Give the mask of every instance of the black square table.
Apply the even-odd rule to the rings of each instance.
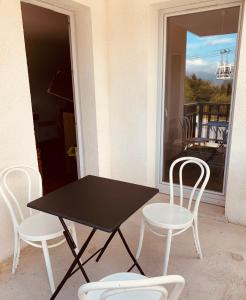
[[[128,271],[130,271],[135,265],[142,275],[144,274],[142,270],[131,251],[120,229],[121,224],[125,221],[142,206],[154,196],[158,193],[158,189],[129,183],[95,176],[89,175],[42,197],[29,203],[28,207],[54,215],[58,217],[64,229],[64,235],[71,250],[74,257],[74,260],[63,279],[50,299],[51,300],[55,298],[65,283],[73,274],[80,269],[87,282],[90,281],[83,266],[98,253],[96,261],[98,262],[104,252],[117,231],[133,262],[134,263]],[[70,220],[93,228],[91,232],[80,250],[76,252],[76,245],[68,229],[64,219]],[[102,248],[101,248],[88,258],[85,262],[81,263],[80,260],[96,230],[100,230],[111,233],[108,239]]]

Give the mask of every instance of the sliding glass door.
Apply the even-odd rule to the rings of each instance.
[[[183,156],[191,156],[200,158],[206,161],[210,167],[211,175],[207,189],[215,194],[224,194],[224,182],[229,139],[228,139],[231,128],[230,120],[231,106],[233,98],[233,85],[235,77],[236,56],[238,35],[238,27],[240,10],[239,6],[165,17],[165,39],[164,43],[165,51],[165,69],[163,112],[162,151],[161,182],[168,185],[169,179],[168,174],[171,163],[176,159]],[[197,179],[198,167],[188,165],[184,171],[184,184],[188,187],[192,186]],[[175,174],[174,182],[178,184],[178,174]]]

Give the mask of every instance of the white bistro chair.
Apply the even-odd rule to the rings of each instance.
[[[194,130],[195,131],[194,127],[197,127],[197,124],[194,124],[194,120],[192,116],[189,117],[185,116],[180,121],[181,127],[182,125],[183,134],[184,150],[187,150],[196,144],[199,145],[204,144],[209,142],[211,140],[207,137],[200,137],[194,136],[195,134]]]
[[[18,189],[21,194],[25,191],[25,195],[26,203],[42,196],[42,181],[40,173],[35,169],[26,165],[20,165],[7,168],[0,172],[0,178],[1,182],[0,189],[0,193],[7,206],[12,219],[14,234],[14,252],[12,270],[13,275],[16,271],[19,261],[21,246],[21,240],[30,245],[38,248],[42,248],[44,256],[50,286],[52,293],[55,291],[55,287],[49,253],[48,249],[56,247],[62,244],[66,240],[63,238],[55,241],[49,244],[46,242],[63,237],[63,228],[58,219],[48,214],[42,213],[40,212],[33,214],[31,208],[29,211],[29,216],[25,217],[18,199],[20,195],[14,192],[14,189]],[[68,224],[75,242],[77,245],[76,231],[73,223],[71,222]]]
[[[165,276],[150,278],[148,278],[142,275],[133,273],[117,273],[108,276],[102,279],[98,282],[94,282],[85,284],[80,287],[78,294],[80,300],[107,300],[105,299],[114,300],[177,300],[179,297],[184,287],[185,281],[183,277],[176,275]],[[169,285],[170,283],[173,287],[170,293],[170,296],[164,285]]]
[[[170,252],[172,237],[182,233],[188,229],[192,228],[195,245],[198,256],[202,259],[202,253],[198,233],[198,210],[201,198],[210,176],[210,169],[206,162],[200,159],[192,157],[183,157],[175,160],[171,165],[169,172],[170,194],[170,203],[155,203],[147,205],[143,208],[139,243],[136,258],[138,259],[141,252],[144,236],[145,226],[156,235],[166,237],[166,247],[163,270],[163,274],[166,276],[167,272]],[[189,164],[197,165],[200,169],[200,175],[191,191],[187,208],[184,207],[183,194],[183,168]],[[174,199],[173,173],[175,166],[179,163],[181,163],[179,170],[179,188],[180,190],[179,205],[174,204]],[[197,187],[201,184],[200,188]]]

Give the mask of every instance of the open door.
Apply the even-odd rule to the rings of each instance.
[[[47,193],[73,181],[78,178],[77,167],[77,147],[73,81],[71,69],[70,37],[69,16],[46,8],[22,2],[21,4],[26,51],[31,95],[34,124],[39,167],[43,179],[44,193]]]

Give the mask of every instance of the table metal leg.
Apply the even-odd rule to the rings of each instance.
[[[104,245],[97,258],[96,257],[96,262],[99,262],[100,259],[103,254],[111,241],[116,233],[117,231],[116,229],[109,237]]]
[[[67,226],[64,220],[62,219],[64,218],[59,217],[59,219],[64,229],[64,232],[63,233],[69,245],[69,247],[74,249],[78,246],[75,243],[69,230],[67,227]]]
[[[143,275],[145,275],[142,269],[138,263],[135,257],[131,251],[122,233],[120,229],[118,227],[118,230],[117,230],[124,245],[127,251],[134,263],[134,265],[128,270],[131,270],[135,265],[138,268],[139,272]]]
[[[77,247],[77,246],[74,241],[70,232],[64,220],[63,219],[59,217],[59,219],[64,229],[64,232],[63,232],[69,246],[74,257],[75,259],[77,256],[77,254],[75,250]],[[77,264],[78,264],[79,268],[81,271],[87,282],[89,282],[90,281],[80,261],[80,259]]]
[[[116,233],[117,232],[118,232],[123,243],[128,253],[132,259],[134,263],[130,268],[128,271],[128,272],[130,271],[136,266],[142,275],[144,275],[144,273],[130,249],[120,229],[119,228],[113,232],[108,239],[104,245],[98,256],[96,260],[98,262],[108,246],[111,241]]]
[[[87,282],[89,282],[89,279],[83,267],[80,262],[80,259],[83,254],[85,251],[89,243],[96,231],[96,229],[93,229],[83,245],[77,255],[73,247],[75,244],[66,225],[64,221],[61,218],[59,219],[63,221],[62,224],[63,225],[65,224],[64,229],[65,233],[66,232],[65,236],[67,240],[68,237],[68,244],[75,258],[64,277],[53,294],[50,299],[51,300],[55,299],[58,294],[64,285],[68,278],[70,278],[71,275],[76,265],[79,265],[79,267],[81,270]]]
[[[144,273],[133,254],[130,249],[120,229],[119,228],[113,232],[111,234],[102,248],[98,250],[91,256],[82,264],[81,265],[80,259],[83,254],[96,231],[96,229],[93,229],[80,250],[77,255],[75,251],[76,245],[68,229],[66,224],[62,218],[59,218],[64,229],[64,235],[71,250],[74,257],[74,260],[68,270],[64,277],[53,294],[50,299],[51,300],[55,299],[67,280],[78,270],[80,269],[82,273],[85,278],[86,282],[90,282],[90,281],[83,267],[84,263],[85,264],[93,257],[99,252],[99,254],[96,260],[96,261],[100,261],[99,260],[103,254],[116,233],[117,232],[118,232],[123,243],[127,251],[134,263],[128,271],[129,271],[135,266],[136,266],[141,274],[144,275]],[[78,265],[78,269],[75,269],[76,265]]]

